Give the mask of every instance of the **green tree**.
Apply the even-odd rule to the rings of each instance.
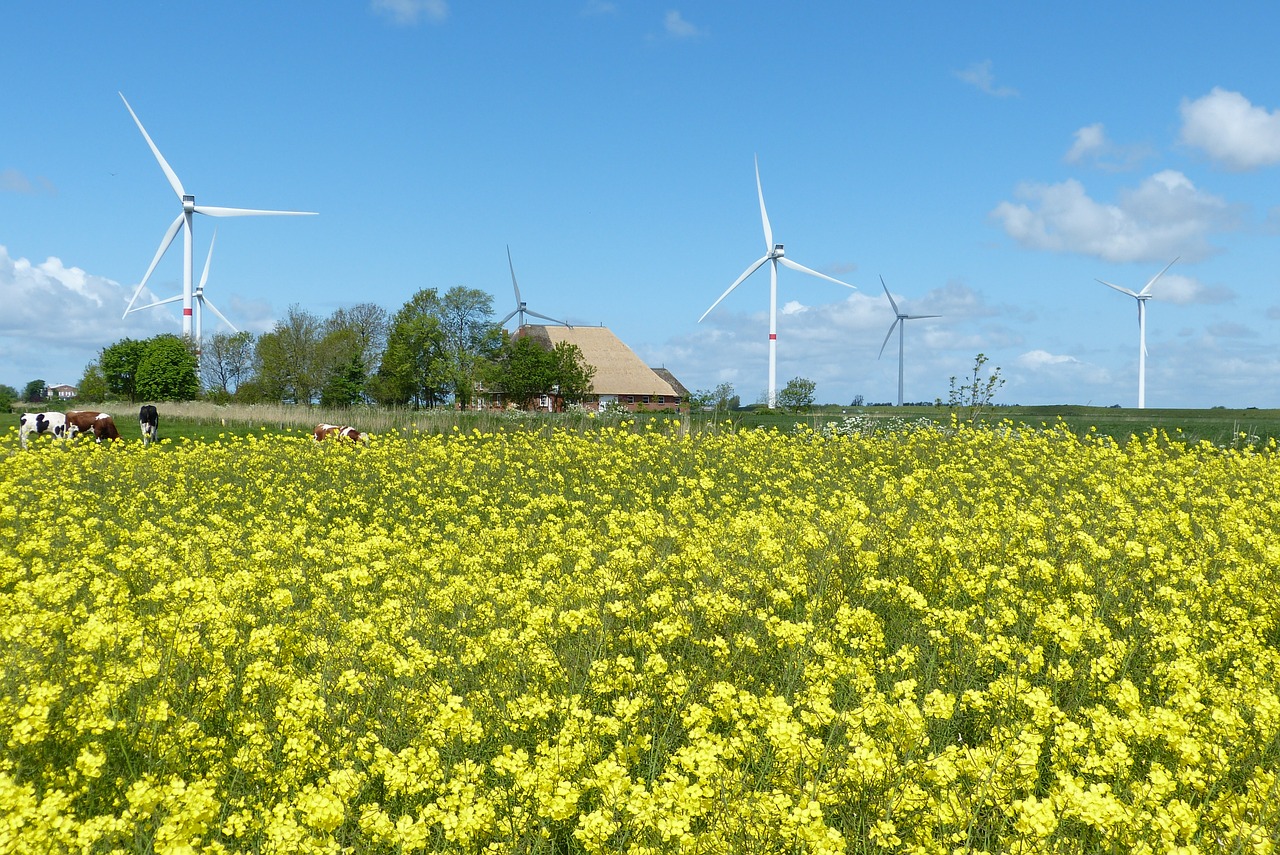
[[[800,412],[806,411],[814,405],[816,383],[805,378],[797,377],[789,381],[783,389],[777,394],[777,404],[782,409]]]
[[[242,382],[250,377],[253,365],[254,335],[246,330],[232,333],[220,331],[209,337],[201,355],[200,367],[202,380],[209,398],[226,402],[237,392]]]
[[[432,406],[443,401],[450,390],[450,373],[448,369],[446,336],[441,323],[441,302],[436,289],[424,289],[417,292],[393,317],[378,372],[370,383],[370,391],[379,403],[395,405]]]
[[[256,378],[266,399],[280,401],[308,404],[315,400],[323,382],[322,369],[318,361],[322,324],[317,316],[295,304],[289,307],[285,317],[277,322],[271,331],[260,336],[255,346],[254,355]]]
[[[456,285],[446,292],[440,303],[441,328],[445,339],[445,374],[450,392],[457,403],[464,408],[470,407],[477,384],[484,372],[483,367],[495,358],[501,346],[501,332],[493,321],[492,296],[481,290]]]
[[[17,389],[6,384],[0,384],[0,407],[3,407],[4,411],[8,412],[13,402],[20,400],[21,396]]]
[[[716,386],[712,393],[712,405],[715,411],[728,411],[740,407],[740,399],[734,388],[733,383],[723,382]]]
[[[106,401],[108,388],[105,376],[98,362],[94,361],[86,366],[77,387],[79,399],[87,401]]]
[[[585,360],[579,347],[569,342],[561,341],[556,344],[550,353],[550,377],[552,384],[551,389],[559,394],[562,400],[569,403],[580,403],[592,390],[592,383],[596,369]]]
[[[199,396],[198,359],[192,347],[183,339],[173,334],[161,334],[148,341],[146,351],[137,371],[135,391],[139,399],[158,401],[180,401],[193,400]]]
[[[345,362],[330,367],[327,373],[320,394],[320,403],[325,406],[348,406],[361,402],[365,392],[368,379],[362,362],[358,354],[352,353]]]
[[[33,403],[43,402],[45,400],[47,385],[46,381],[42,379],[36,379],[28,382],[24,389],[22,400],[26,402]]]
[[[372,303],[362,303],[354,306],[335,310],[324,323],[324,332],[326,336],[342,330],[345,334],[346,345],[359,360],[365,376],[370,375],[376,370],[386,345],[390,326],[389,313],[382,307]],[[343,362],[349,354],[343,354]]]
[[[549,391],[552,383],[548,351],[530,336],[508,336],[493,368],[488,384],[495,390],[501,392],[506,401],[523,409],[529,409],[538,396]]]
[[[138,400],[136,388],[137,373],[147,350],[147,341],[125,338],[103,349],[100,354],[98,362],[106,381],[108,397],[120,397],[132,402]]]
[[[577,402],[591,392],[595,368],[587,364],[578,346],[561,341],[549,349],[529,335],[507,337],[488,374],[488,385],[505,396],[507,401],[525,409],[530,409],[539,396],[555,394],[567,402]]]
[[[363,303],[349,308],[339,308],[324,321],[317,353],[317,362],[321,380],[321,402],[336,405],[352,404],[368,399],[369,380],[374,373],[385,350],[389,326],[388,312],[375,304]]]

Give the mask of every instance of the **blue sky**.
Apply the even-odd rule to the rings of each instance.
[[[22,388],[29,379],[74,383],[106,344],[181,329],[177,310],[120,315],[180,206],[117,93],[123,93],[176,173],[201,204],[320,212],[318,217],[195,218],[197,277],[216,225],[218,237],[206,294],[239,327],[263,332],[294,303],[321,315],[363,301],[395,311],[420,288],[477,287],[494,295],[495,318],[513,308],[506,246],[530,308],[578,324],[606,324],[651,365],[668,367],[691,390],[731,382],[745,402],[761,399],[767,382],[768,274],[759,270],[699,324],[699,316],[764,249],[752,159],[757,157],[773,235],[793,260],[856,286],[856,292],[784,268],[779,278],[778,379],[811,378],[820,402],[894,401],[897,388],[896,339],[876,358],[894,317],[879,280],[882,276],[905,312],[942,316],[908,323],[905,399],[933,401],[984,352],[1006,380],[998,402],[1136,405],[1138,349],[1135,301],[1094,281],[1099,278],[1137,290],[1177,256],[1154,289],[1147,316],[1147,407],[1280,406],[1280,84],[1271,61],[1280,10],[1265,3],[918,3],[613,2],[467,3],[456,0],[355,0],[345,3],[21,3],[0,13],[8,37],[0,61],[6,131],[0,135],[0,382]],[[158,298],[181,291],[181,238],[148,285]]]

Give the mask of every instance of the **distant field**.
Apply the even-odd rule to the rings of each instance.
[[[161,404],[161,437],[213,440],[222,435],[308,432],[316,423],[350,424],[374,434],[427,432],[436,433],[460,430],[512,428],[542,430],[557,426],[590,427],[610,421],[571,415],[484,413],[461,412],[444,408],[429,411],[377,408],[341,410],[279,405],[225,406],[193,402]],[[1033,427],[1063,423],[1078,436],[1091,432],[1123,440],[1158,429],[1173,439],[1192,443],[1206,440],[1216,445],[1265,444],[1272,439],[1280,440],[1280,409],[1136,409],[1060,405],[996,407],[982,412],[980,420],[991,424],[1006,420]],[[946,407],[916,406],[895,407],[879,406],[849,407],[822,406],[809,413],[767,413],[745,410],[714,413],[696,413],[681,420],[689,429],[698,430],[707,426],[774,427],[788,431],[799,422],[815,428],[854,417],[885,425],[924,419],[946,423],[952,415]],[[141,439],[136,416],[137,404],[83,405],[112,413],[124,440]],[[663,422],[675,417],[670,413],[660,412],[627,417],[641,427],[650,420]],[[18,428],[18,411],[0,413],[0,432]]]

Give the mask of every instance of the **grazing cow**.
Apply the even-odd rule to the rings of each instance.
[[[143,443],[144,447],[158,438],[158,413],[155,405],[143,405],[140,410],[139,416],[140,428]]]
[[[99,444],[104,438],[113,440],[119,438],[118,430],[112,418],[109,414],[96,411],[70,411],[65,414],[67,426],[64,438],[69,439],[80,433],[92,433]]]
[[[37,435],[47,433],[54,437],[64,437],[66,429],[66,418],[63,413],[55,412],[41,412],[37,413],[27,412],[20,417],[19,437],[21,449],[27,448],[27,436],[33,432]]]
[[[340,426],[328,424],[318,424],[313,431],[315,441],[319,442],[328,438],[347,439],[355,443],[368,443],[368,436],[354,428],[349,426]]]

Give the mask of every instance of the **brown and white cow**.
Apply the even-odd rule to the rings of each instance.
[[[313,435],[317,443],[329,438],[350,440],[354,443],[361,443],[368,444],[368,435],[359,431],[353,427],[328,424],[319,424],[314,428]]]
[[[64,437],[66,429],[66,418],[64,414],[59,412],[24,412],[20,418],[19,433],[20,448],[27,448],[29,434],[33,433],[37,435],[47,433],[54,437]]]
[[[69,439],[80,433],[92,433],[99,444],[104,439],[118,439],[120,435],[112,417],[106,413],[95,411],[68,411],[66,415],[66,429],[65,438]]]

